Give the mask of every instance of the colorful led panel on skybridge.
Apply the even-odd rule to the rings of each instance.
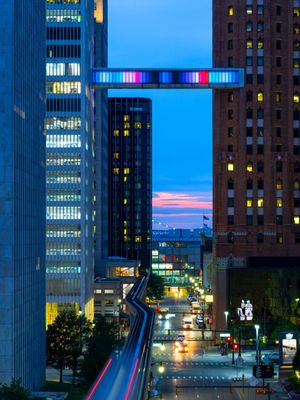
[[[239,68],[201,69],[137,69],[119,69],[114,68],[110,69],[94,69],[92,73],[92,84],[96,87],[106,89],[126,89],[130,88],[159,89],[157,88],[168,89],[172,88],[181,89],[195,88],[193,89],[208,88],[218,89],[225,88],[238,88],[244,86],[244,70]]]

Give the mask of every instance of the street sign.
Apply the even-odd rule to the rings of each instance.
[[[272,378],[274,375],[274,368],[273,366],[265,365],[256,365],[254,366],[253,367],[253,376],[257,378]]]

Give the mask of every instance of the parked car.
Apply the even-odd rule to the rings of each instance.
[[[271,353],[266,354],[262,357],[262,361],[266,364],[279,364],[280,356],[279,357],[279,352],[273,352]]]

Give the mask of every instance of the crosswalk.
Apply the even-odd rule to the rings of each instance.
[[[223,376],[219,376],[199,375],[201,376],[194,375],[190,375],[184,374],[186,375],[180,374],[176,374],[176,376],[174,375],[168,375],[161,377],[160,376],[160,380],[176,380],[181,379],[185,380],[202,381],[224,382],[230,382],[230,379],[227,377]]]
[[[177,338],[177,336],[171,336],[165,335],[163,336],[155,336],[155,341],[175,341]],[[207,341],[212,340],[210,336],[206,336],[206,334],[203,340],[202,336],[192,337],[188,337],[187,340],[190,341]]]
[[[177,367],[182,366],[186,367],[207,366],[213,366],[215,367],[226,366],[227,364],[223,362],[188,362],[176,361],[174,362],[164,362],[164,365],[167,366],[173,366]]]

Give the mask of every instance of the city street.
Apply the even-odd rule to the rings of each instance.
[[[255,393],[255,388],[250,387],[249,380],[252,376],[252,368],[255,363],[255,354],[254,350],[242,351],[243,362],[238,366],[232,363],[232,352],[225,356],[221,355],[218,346],[214,346],[213,333],[208,330],[204,330],[204,340],[202,330],[198,329],[195,323],[195,316],[190,315],[190,308],[185,296],[166,297],[160,307],[169,308],[169,318],[156,320],[155,332],[152,353],[152,387],[160,393],[163,399],[224,399],[252,400],[263,396]],[[188,353],[179,353],[176,348],[176,337],[184,333],[188,348]],[[182,329],[182,322],[185,317],[193,317],[193,330],[186,330]],[[279,396],[273,394],[270,399],[288,399],[287,395],[283,394]],[[239,354],[234,354],[235,362]]]

